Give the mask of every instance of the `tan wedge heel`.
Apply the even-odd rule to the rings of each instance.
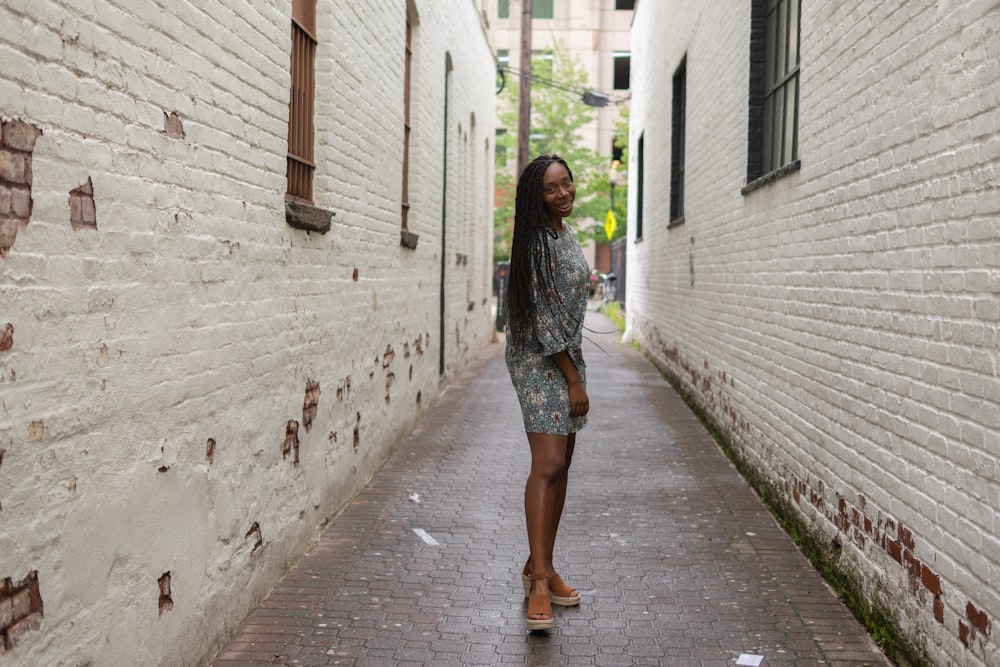
[[[527,616],[526,620],[529,630],[533,631],[549,629],[553,627],[553,620],[551,600],[548,595],[536,594],[538,595],[530,595],[530,581],[545,580],[550,579],[550,575],[546,572],[541,573],[529,575],[529,591]]]
[[[552,572],[549,580],[551,602],[555,605],[567,607],[579,605],[581,600],[580,593],[565,583],[557,573]],[[530,592],[530,570],[529,563],[526,563],[522,572],[522,581],[525,597],[528,597]]]

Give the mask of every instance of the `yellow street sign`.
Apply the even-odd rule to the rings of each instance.
[[[617,223],[616,218],[612,210],[609,209],[604,222],[604,228],[608,240],[611,240],[617,228]]]

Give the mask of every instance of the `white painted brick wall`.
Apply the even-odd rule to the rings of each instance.
[[[897,613],[902,629],[939,664],[982,666],[1000,664],[996,627],[1000,614],[1000,385],[1000,75],[994,54],[1000,46],[1000,3],[989,1],[874,3],[803,0],[799,147],[802,170],[745,195],[750,4],[639,2],[633,26],[630,176],[636,178],[636,141],[644,133],[645,172],[643,241],[628,243],[627,309],[631,330],[647,351],[678,377],[748,461],[786,493],[820,534],[843,543],[844,566],[858,571],[868,592]],[[688,85],[685,224],[668,230],[672,75],[686,53]],[[989,619],[992,634],[975,627],[979,612]],[[630,221],[636,220],[635,180],[630,190]]]
[[[0,326],[14,325],[13,345],[0,356],[0,576],[18,580],[37,569],[44,608],[43,628],[24,635],[4,664],[196,664],[220,645],[347,501],[365,484],[439,392],[439,342],[444,341],[445,377],[452,377],[491,340],[493,60],[474,2],[415,0],[409,229],[420,236],[414,250],[400,247],[405,0],[354,6],[318,2],[315,205],[336,212],[329,234],[307,233],[287,226],[283,206],[289,84],[290,2],[255,0],[163,5],[149,0],[10,2],[0,5],[0,119],[26,122],[43,130],[33,150],[32,216],[0,264]],[[299,426],[299,464],[281,456],[287,420],[301,421],[307,381],[321,384],[316,416],[309,432]],[[98,231],[71,229],[68,192],[92,178]],[[439,328],[443,185],[447,169],[445,335]],[[159,614],[157,579],[170,571],[173,608]],[[448,157],[444,156],[445,54],[452,62],[448,93]],[[164,133],[164,112],[181,117],[185,138]],[[247,535],[256,521],[264,541],[260,550]],[[213,461],[205,456],[209,437],[216,441]]]

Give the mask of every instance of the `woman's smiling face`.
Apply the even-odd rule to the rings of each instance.
[[[571,215],[576,193],[575,186],[566,167],[557,162],[553,162],[547,168],[543,175],[542,184],[542,191],[543,201],[550,225],[556,228],[562,228],[562,219]]]

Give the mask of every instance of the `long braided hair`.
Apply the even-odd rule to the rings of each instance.
[[[504,305],[507,313],[512,345],[517,349],[524,349],[529,345],[537,323],[534,293],[554,292],[554,257],[545,236],[552,233],[549,227],[542,192],[543,174],[555,162],[565,167],[572,182],[572,172],[564,159],[556,155],[540,155],[527,165],[519,178],[515,198],[515,218],[510,260],[509,283]]]

